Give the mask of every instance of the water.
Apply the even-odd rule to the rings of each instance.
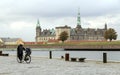
[[[87,59],[97,60],[102,61],[103,59],[103,53],[107,53],[107,60],[108,60],[112,61],[110,60],[115,61],[120,61],[120,51],[62,51],[58,50],[60,51],[52,51],[52,58],[61,58],[61,56],[65,56],[65,53],[69,53],[70,55],[70,57],[75,57],[79,58],[84,57]],[[32,51],[32,52],[31,56],[38,57],[48,57],[49,59],[49,51]],[[16,51],[3,51],[3,53],[9,53],[9,55],[16,55]]]

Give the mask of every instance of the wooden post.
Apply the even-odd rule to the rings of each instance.
[[[49,58],[52,59],[52,51],[49,51]]]
[[[65,56],[65,61],[69,61],[69,53],[66,53]]]
[[[65,58],[63,57],[65,56],[61,56],[61,59]]]
[[[0,54],[2,54],[2,51],[0,51]]]
[[[103,53],[103,63],[107,63],[107,53]]]

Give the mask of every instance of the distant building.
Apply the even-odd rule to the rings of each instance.
[[[106,23],[103,29],[96,28],[98,29],[90,28],[82,28],[80,18],[80,12],[78,12],[77,20],[77,24],[75,28],[72,28],[66,25],[64,26],[57,27],[54,29],[48,29],[42,30],[41,26],[40,25],[39,20],[37,21],[36,32],[36,39],[35,37],[37,43],[38,42],[48,42],[50,40],[58,40],[59,36],[61,32],[66,31],[67,32],[69,37],[68,37],[67,41],[82,41],[80,40],[85,41],[83,40],[88,41],[101,41],[106,40],[104,38],[104,34],[107,29],[107,25]]]
[[[9,38],[0,38],[0,40],[1,44],[6,45],[13,45],[24,44],[23,40],[20,38],[11,38],[7,37]]]

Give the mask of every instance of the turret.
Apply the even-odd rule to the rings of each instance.
[[[36,26],[36,38],[40,36],[41,34],[41,29],[39,20],[38,19]]]
[[[83,28],[81,26],[81,24],[80,13],[80,9],[78,9],[77,21],[77,27]]]
[[[105,23],[105,30],[107,30],[107,23]]]

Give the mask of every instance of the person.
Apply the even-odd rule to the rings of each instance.
[[[25,50],[25,49],[22,44],[19,44],[17,48],[17,57],[19,58],[20,62],[21,63],[22,63],[23,55],[23,50]]]
[[[31,49],[29,47],[25,49],[25,54],[26,52],[24,60],[28,60],[25,58],[30,55],[31,55]]]

